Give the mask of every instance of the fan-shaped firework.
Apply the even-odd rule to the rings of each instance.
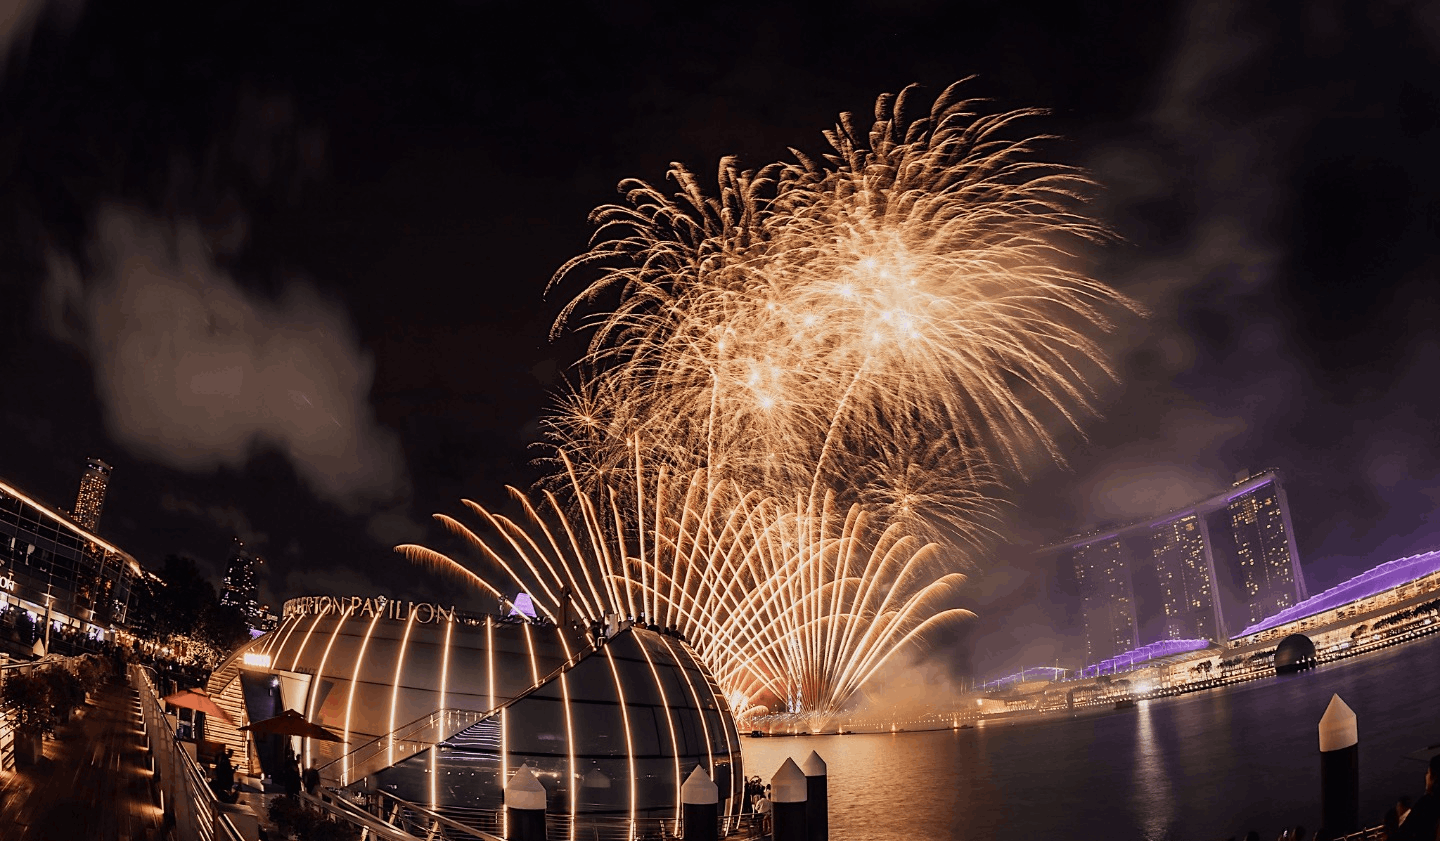
[[[651,474],[637,464],[633,476],[643,478],[633,492],[639,508],[622,512],[615,496],[599,502],[584,492],[574,474],[569,474],[575,506],[566,506],[548,492],[537,507],[523,493],[510,489],[526,514],[519,522],[466,499],[465,504],[486,526],[478,531],[451,516],[436,518],[503,570],[503,580],[487,581],[444,554],[413,544],[396,548],[412,560],[435,565],[497,595],[529,593],[539,614],[559,623],[565,615],[591,625],[613,613],[680,630],[706,662],[739,715],[759,703],[807,714],[818,722],[836,714],[859,686],[896,652],[931,628],[974,615],[954,605],[965,576],[957,573],[939,574],[935,544],[923,545],[896,525],[875,529],[861,507],[837,508],[829,495],[816,512],[711,483],[701,471],[673,484],[662,469]],[[641,518],[633,531],[617,526]]]
[[[592,271],[599,276],[561,312],[554,330],[580,327],[594,331],[576,383],[547,422],[558,465],[541,513],[521,495],[528,521],[520,524],[466,501],[498,536],[487,541],[450,517],[437,516],[506,572],[504,583],[473,580],[489,589],[525,587],[555,616],[562,598],[588,619],[613,610],[683,629],[738,704],[764,699],[823,716],[834,713],[891,654],[937,625],[969,615],[948,603],[962,580],[955,557],[937,567],[935,537],[963,550],[985,545],[997,515],[997,491],[1035,453],[1061,461],[1054,428],[1074,425],[1093,410],[1093,380],[1111,375],[1095,339],[1130,302],[1082,273],[1071,250],[1104,234],[1081,210],[1090,183],[1076,170],[1030,159],[1036,138],[1009,139],[1016,122],[1034,111],[987,114],[951,86],[919,120],[907,115],[911,91],[881,97],[868,135],[843,114],[825,155],[749,171],[724,158],[713,197],[685,167],[672,164],[673,195],[641,181],[624,181],[625,203],[600,207],[593,248],[562,266],[551,283]],[[443,554],[407,544],[407,556],[463,570]]]

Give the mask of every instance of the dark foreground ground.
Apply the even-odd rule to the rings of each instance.
[[[57,731],[56,738],[45,742],[45,755],[38,766],[0,773],[0,839],[74,839],[149,840],[163,838],[160,809],[152,798],[138,707],[132,690],[116,679],[106,684],[90,704]]]

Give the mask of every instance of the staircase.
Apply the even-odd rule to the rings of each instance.
[[[399,727],[388,734],[381,735],[318,769],[321,779],[326,786],[344,787],[440,744],[476,724],[497,714],[503,708],[529,696],[561,675],[571,670],[596,649],[592,647],[575,655],[523,692],[490,710],[480,711],[449,708],[439,710]]]

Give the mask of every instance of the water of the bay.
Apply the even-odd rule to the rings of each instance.
[[[1357,714],[1360,744],[1362,823],[1376,825],[1399,794],[1418,797],[1424,789],[1424,761],[1405,756],[1440,742],[1440,634],[1312,671],[1140,704],[1137,709],[1105,711],[955,731],[743,739],[746,774],[769,779],[788,755],[800,763],[814,748],[828,764],[831,839],[1216,839],[1243,838],[1249,830],[1274,840],[1285,827],[1301,824],[1313,836],[1319,821],[1319,765],[1317,723],[1336,692]]]

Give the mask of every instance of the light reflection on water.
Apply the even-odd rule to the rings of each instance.
[[[1316,727],[1332,693],[1339,693],[1357,714],[1361,744],[1361,821],[1375,825],[1399,793],[1417,797],[1423,789],[1424,763],[1404,755],[1440,741],[1440,634],[1311,672],[1150,702],[1129,710],[1102,710],[1023,723],[954,731],[744,739],[745,773],[768,779],[788,755],[800,763],[813,748],[829,765],[830,828],[833,839],[1062,838],[1240,838],[1251,829],[1272,840],[1287,826],[1302,824],[1313,834],[1318,823],[1319,760]]]

